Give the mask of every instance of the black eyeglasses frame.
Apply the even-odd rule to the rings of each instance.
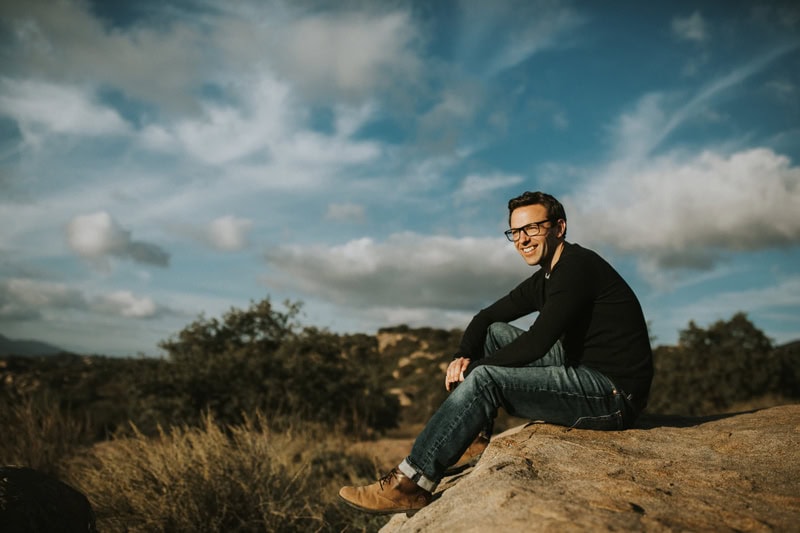
[[[547,222],[554,222],[553,218],[548,218],[541,221],[530,223],[518,228],[511,228],[503,233],[510,242],[515,242],[519,239],[520,233],[524,232],[526,236],[531,237],[542,235],[542,229],[541,225]],[[536,228],[536,232],[532,234],[528,232],[528,228],[531,228],[532,226]]]

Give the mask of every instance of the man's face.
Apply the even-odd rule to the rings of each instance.
[[[511,228],[522,228],[533,223],[540,223],[540,234],[536,236],[529,236],[523,231],[518,231],[518,237],[514,244],[516,249],[529,266],[547,265],[551,259],[558,243],[558,233],[561,227],[555,222],[543,222],[549,217],[546,208],[541,205],[530,205],[517,208],[511,213],[510,220]]]

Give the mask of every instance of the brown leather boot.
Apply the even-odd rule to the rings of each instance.
[[[471,466],[474,466],[478,461],[490,442],[489,438],[480,433],[462,455],[457,462],[445,471],[445,475],[452,475],[460,472]]]
[[[339,497],[350,506],[362,511],[375,514],[387,514],[417,511],[430,503],[432,497],[430,492],[420,487],[396,468],[371,485],[358,487],[346,486],[339,490]]]

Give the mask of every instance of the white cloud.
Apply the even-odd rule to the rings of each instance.
[[[695,12],[687,17],[676,17],[672,19],[671,27],[673,33],[678,39],[697,42],[704,42],[708,37],[705,19],[699,12]]]
[[[610,132],[613,140],[612,158],[605,167],[596,172],[573,194],[563,199],[568,206],[571,224],[580,234],[621,251],[638,255],[641,273],[658,285],[668,278],[661,269],[686,268],[709,269],[724,255],[732,252],[793,246],[800,242],[800,220],[795,213],[800,212],[800,168],[792,165],[789,158],[768,148],[730,149],[710,148],[695,154],[679,149],[663,151],[670,135],[713,110],[715,103],[783,55],[795,49],[795,44],[771,50],[702,87],[688,100],[664,92],[644,95],[631,111],[621,115]]]
[[[108,108],[97,103],[87,91],[74,87],[28,80],[19,81],[2,77],[0,81],[0,113],[10,117],[18,123],[25,139],[35,145],[41,136],[47,134],[68,134],[84,136],[93,136],[123,134],[128,131],[128,126],[115,110]]]
[[[166,127],[160,124],[148,124],[141,129],[139,133],[139,140],[144,147],[150,150],[165,153],[174,153],[179,147],[178,140],[174,134],[169,131]]]
[[[327,211],[325,215],[326,219],[334,221],[348,221],[363,222],[365,218],[365,209],[363,205],[351,203],[333,203],[328,205]]]
[[[113,316],[125,318],[152,318],[168,310],[158,304],[149,296],[138,296],[127,290],[117,290],[92,296],[81,289],[61,283],[25,278],[11,278],[0,281],[0,322],[6,323],[47,319],[53,319],[67,311],[74,312],[93,313],[102,317]]]
[[[257,2],[226,3],[224,16],[216,20],[213,39],[224,61],[220,68],[229,71],[251,72],[272,71],[305,98],[329,105],[332,101],[353,103],[372,98],[377,92],[386,90],[402,96],[405,91],[419,84],[424,72],[417,54],[421,44],[417,26],[407,10],[391,8],[379,3],[365,3],[356,8],[313,10],[293,4],[280,5]]]
[[[203,61],[200,43],[207,39],[198,27],[191,27],[191,16],[185,11],[178,16],[168,8],[161,12],[154,11],[156,4],[150,4],[150,14],[158,20],[159,24],[136,24],[129,27],[112,27],[91,13],[89,3],[81,1],[7,0],[3,3],[5,23],[10,27],[9,38],[16,58],[9,73],[18,76],[37,76],[44,72],[53,82],[82,83],[89,79],[96,86],[115,87],[134,99],[152,102],[167,109],[187,110],[193,108],[193,99],[185,97],[196,87],[201,67],[209,65]]]
[[[0,321],[30,320],[41,318],[42,312],[47,310],[74,309],[82,310],[87,308],[88,304],[80,291],[71,288],[64,284],[20,278],[12,278],[0,281]]]
[[[496,239],[456,238],[403,233],[390,235],[385,242],[380,243],[368,238],[354,240],[340,246],[298,245],[283,246],[268,252],[267,263],[277,271],[266,280],[270,286],[289,287],[311,297],[348,306],[427,308],[474,311],[510,290],[531,272],[509,247]]]
[[[112,220],[111,216],[106,211],[92,214],[76,216],[67,226],[68,241],[71,248],[81,256],[93,258],[104,256],[118,249],[124,248],[130,237],[129,233],[124,230]]]
[[[304,123],[306,116],[301,103],[294,98],[290,86],[265,73],[251,83],[238,87],[235,96],[236,104],[204,103],[202,116],[178,120],[172,125],[151,125],[142,130],[141,143],[148,148],[172,154],[179,147],[198,162],[213,165],[227,165],[237,171],[227,171],[242,177],[249,176],[248,181],[262,184],[297,186],[298,182],[288,175],[305,172],[312,177],[305,178],[313,182],[316,169],[326,174],[333,173],[342,166],[366,162],[377,157],[380,153],[378,145],[372,142],[351,140],[350,136],[362,123],[370,118],[371,109],[369,105],[358,107],[339,106],[334,110],[337,129],[328,135],[308,130]]]
[[[159,310],[155,302],[149,297],[138,297],[129,291],[121,290],[100,296],[93,301],[92,307],[96,312],[107,313],[128,318],[150,318],[155,317]]]
[[[237,218],[231,215],[227,215],[216,219],[211,222],[207,229],[207,240],[211,246],[218,250],[227,251],[236,251],[244,249],[248,244],[247,234],[252,227],[253,223],[250,219]]]
[[[173,134],[188,153],[203,162],[214,164],[222,164],[233,161],[260,151],[267,156],[271,144],[294,133],[297,126],[297,119],[292,116],[293,105],[289,100],[290,87],[269,77],[263,77],[258,83],[250,84],[243,88],[241,95],[244,99],[239,108],[228,105],[212,104],[205,105],[202,118],[181,120],[175,125]]]
[[[485,197],[485,195],[499,189],[506,188],[517,185],[523,182],[524,178],[518,175],[512,175],[501,173],[494,173],[489,175],[480,175],[472,174],[465,177],[460,186],[455,193],[456,199],[466,201],[474,201]]]
[[[275,42],[281,42],[281,47],[275,49],[275,65],[280,73],[286,75],[302,89],[312,93],[330,95],[331,90],[338,92],[340,96],[362,97],[377,88],[388,88],[399,80],[409,84],[419,76],[420,65],[413,51],[417,35],[409,15],[401,10],[386,13],[350,12],[321,14],[299,18],[283,28],[275,28]]]
[[[68,223],[66,230],[68,244],[76,254],[84,258],[98,262],[99,266],[108,268],[107,259],[111,256],[164,267],[169,264],[169,254],[156,245],[131,239],[131,232],[122,228],[106,211],[76,216]]]
[[[708,150],[688,160],[681,160],[675,155],[652,160],[648,167],[625,174],[607,174],[570,199],[579,210],[576,214],[577,223],[591,238],[625,252],[637,254],[664,267],[709,267],[720,253],[728,251],[753,251],[800,244],[800,167],[792,166],[788,158],[763,148],[744,151],[725,156]]]
[[[418,118],[418,136],[425,141],[427,145],[445,148],[449,151],[458,149],[463,139],[466,124],[470,124],[476,115],[483,108],[482,101],[484,95],[473,84],[464,83],[444,89],[438,94],[436,103],[428,110]]]

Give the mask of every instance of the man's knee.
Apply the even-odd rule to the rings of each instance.
[[[466,378],[465,383],[470,383],[471,386],[477,386],[478,388],[482,385],[493,380],[492,373],[492,367],[490,366],[481,365],[473,369]]]
[[[504,322],[495,322],[489,325],[488,334],[492,336],[496,336],[501,335],[509,330],[510,325]]]
[[[494,322],[488,327],[486,337],[486,356],[490,356],[497,350],[513,341],[518,335],[519,337],[520,330],[504,322]]]

